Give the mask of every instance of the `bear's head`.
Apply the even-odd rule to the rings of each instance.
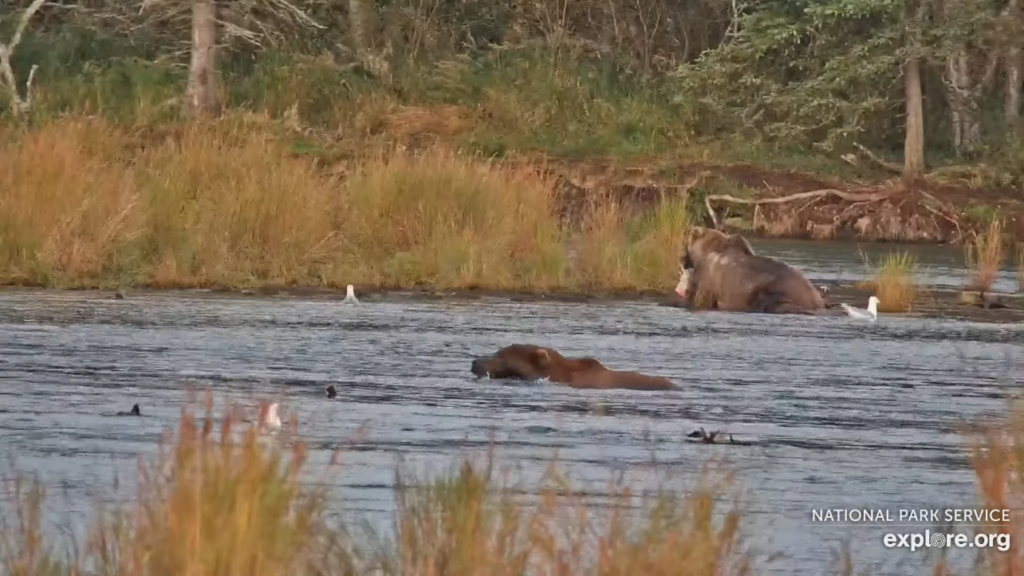
[[[741,254],[753,256],[754,252],[747,240],[739,235],[730,235],[714,229],[701,227],[693,227],[689,234],[680,259],[682,270],[693,269],[700,262],[712,255]]]
[[[558,355],[558,353],[538,346],[523,344],[514,344],[500,349],[493,355],[477,358],[472,361],[471,372],[478,377],[488,377],[494,379],[510,379],[533,380],[547,377],[552,361],[552,354]]]
[[[573,374],[604,368],[599,361],[591,358],[579,358],[567,359],[554,349],[525,344],[513,344],[499,350],[491,356],[479,357],[472,361],[471,372],[479,378],[533,380],[544,378],[554,382],[570,382]]]

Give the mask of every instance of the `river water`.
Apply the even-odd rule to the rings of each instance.
[[[760,254],[778,258],[804,271],[813,279],[850,283],[866,279],[870,276],[866,264],[877,265],[887,252],[906,252],[915,258],[918,264],[917,279],[920,283],[943,289],[959,289],[969,282],[970,277],[965,267],[965,254],[961,248],[923,244],[905,245],[886,243],[865,244],[856,242],[815,242],[803,240],[765,240],[751,239],[750,244]],[[1018,287],[1014,254],[1008,254],[992,286],[992,291],[1013,293]]]
[[[693,482],[704,460],[718,455],[737,471],[746,495],[745,531],[756,553],[784,555],[763,567],[763,573],[820,575],[828,571],[839,542],[850,540],[857,568],[880,574],[922,573],[919,553],[884,548],[881,536],[894,528],[812,524],[812,509],[864,508],[889,510],[973,506],[976,490],[963,437],[956,432],[959,418],[1004,417],[1007,394],[1021,386],[1023,327],[892,316],[870,325],[845,318],[699,313],[648,304],[514,303],[484,300],[453,302],[367,301],[360,308],[337,301],[147,293],[116,301],[97,293],[0,291],[0,447],[14,455],[17,471],[40,474],[55,496],[48,508],[51,521],[82,522],[98,497],[128,498],[138,455],[154,453],[161,431],[176,423],[187,382],[213,386],[218,403],[276,397],[300,418],[300,432],[311,444],[314,468],[327,462],[332,450],[358,438],[362,448],[345,454],[346,465],[332,479],[347,511],[383,525],[393,507],[394,469],[399,456],[419,470],[439,471],[464,455],[480,454],[496,438],[499,461],[515,463],[527,486],[540,477],[555,452],[576,485],[600,493],[613,475],[626,469],[636,486],[652,487],[657,478],[671,477],[678,487]],[[469,373],[470,359],[517,341],[549,345],[568,355],[591,355],[612,367],[668,376],[683,387],[679,392],[581,391],[547,385],[478,381]],[[685,434],[699,427],[724,429],[753,446],[711,446],[683,442]],[[111,417],[138,402],[144,418]],[[322,389],[331,382],[339,389],[338,400],[325,400]],[[974,556],[953,551],[953,562],[964,566]],[[112,489],[115,473],[123,481],[119,492]],[[603,415],[590,410],[597,402],[605,407]]]

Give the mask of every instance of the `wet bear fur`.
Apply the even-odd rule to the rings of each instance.
[[[800,271],[774,258],[756,255],[747,240],[739,235],[731,235],[712,229],[697,227],[690,232],[681,257],[681,275],[675,291],[694,308],[728,311],[792,314],[818,314],[826,309],[826,304],[821,294]]]
[[[533,380],[545,378],[551,382],[582,389],[670,390],[679,388],[666,378],[646,375],[630,371],[617,371],[609,369],[592,357],[566,358],[554,349],[527,344],[514,344],[498,350],[494,355],[477,358],[472,361],[471,370],[477,377],[488,377],[494,379],[510,379]]]

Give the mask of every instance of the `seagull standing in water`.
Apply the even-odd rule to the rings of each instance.
[[[354,290],[354,286],[350,284],[347,287],[346,296],[342,303],[349,303],[360,304],[360,302],[355,295]]]
[[[844,303],[840,304],[850,317],[869,320],[873,322],[877,319],[877,308],[880,301],[876,296],[870,296],[867,310],[854,307]]]
[[[275,431],[280,430],[282,423],[278,411],[278,403],[275,402],[268,405],[264,413],[261,409],[260,420],[260,424],[259,428],[264,431]]]

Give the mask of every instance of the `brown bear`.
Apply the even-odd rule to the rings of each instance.
[[[573,388],[600,389],[620,388],[634,390],[673,390],[679,388],[666,378],[641,374],[636,372],[610,370],[593,358],[566,358],[553,349],[527,344],[513,344],[500,349],[494,355],[473,359],[470,371],[479,378],[535,380],[545,378],[554,383],[567,385]]]
[[[681,274],[676,289],[678,295],[688,300],[690,307],[734,311],[793,314],[817,314],[826,310],[826,304],[821,294],[802,273],[784,263],[772,258],[756,255],[747,240],[739,235],[731,235],[712,229],[696,227],[691,230],[681,258]]]

